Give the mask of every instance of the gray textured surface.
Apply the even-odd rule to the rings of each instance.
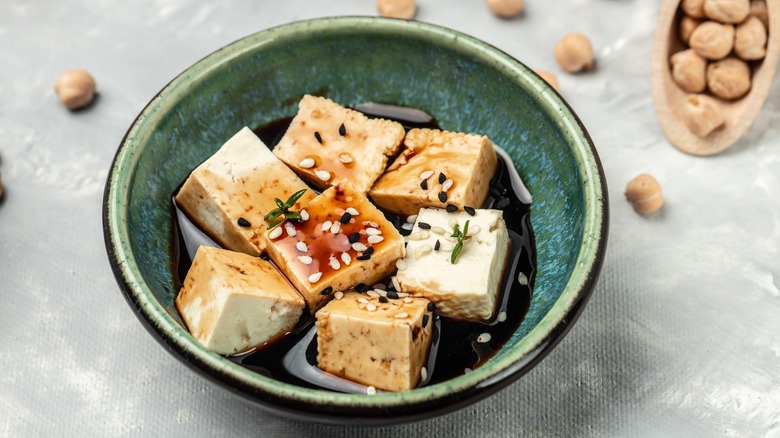
[[[104,251],[100,216],[102,191],[107,169],[123,133],[148,100],[175,75],[206,54],[246,34],[289,21],[327,15],[374,14],[374,0],[217,2],[170,0],[122,2],[90,1],[73,2],[5,0],[0,3],[0,164],[6,190],[0,220],[0,435],[183,436],[217,435],[306,436],[514,436],[780,436],[780,141],[780,90],[775,86],[756,125],[742,142],[722,156],[706,159],[685,156],[668,145],[657,125],[650,100],[648,76],[651,42],[659,1],[637,0],[527,0],[527,14],[519,20],[503,21],[493,18],[480,1],[420,0],[419,19],[452,27],[490,42],[533,67],[557,71],[564,94],[588,127],[599,149],[611,187],[612,223],[608,256],[597,291],[576,327],[555,351],[526,377],[489,399],[438,419],[397,427],[358,429],[298,423],[270,416],[209,385],[179,364],[146,333],[125,303],[112,277]],[[576,77],[559,73],[550,53],[555,40],[571,29],[591,35],[598,59],[598,71]],[[94,108],[72,115],[59,105],[51,87],[60,71],[78,67],[89,69],[97,79],[100,97]],[[668,203],[663,214],[647,220],[637,216],[623,200],[622,190],[627,180],[645,170],[661,180]]]

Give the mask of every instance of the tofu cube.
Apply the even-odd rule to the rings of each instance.
[[[348,181],[344,180],[325,191],[305,206],[309,219],[300,222],[288,221],[265,233],[268,255],[303,296],[313,314],[332,297],[332,292],[346,290],[361,283],[372,284],[389,275],[395,268],[395,261],[404,256],[404,241],[402,236],[376,207]]]
[[[265,260],[240,253],[217,248],[201,246],[198,250],[182,287],[175,301],[178,310],[193,337],[208,349],[220,354],[230,355],[253,349],[284,335],[295,326],[305,307],[305,302],[273,264]]]
[[[487,198],[490,181],[497,169],[497,157],[491,141],[486,136],[428,129],[411,129],[406,136],[404,150],[376,183],[370,193],[376,205],[386,211],[398,214],[409,215],[416,214],[421,208],[430,207],[444,208],[450,203],[462,209],[466,206],[477,208],[483,206]]]
[[[419,213],[407,245],[407,255],[396,276],[400,284],[401,291],[426,298],[435,303],[441,314],[451,318],[481,321],[488,321],[493,316],[500,293],[502,279],[511,243],[501,210],[476,209],[474,217],[464,212],[451,213],[438,209],[423,209]],[[451,255],[457,240],[452,237],[454,224],[458,224],[461,231],[469,220],[469,235],[455,264],[451,263]],[[437,240],[440,248],[435,250]]]
[[[266,229],[266,224],[263,218],[268,212],[276,208],[274,197],[285,201],[294,193],[308,186],[285,165],[277,159],[261,140],[248,128],[244,127],[230,139],[212,156],[194,170],[185,182],[175,199],[178,205],[196,225],[224,248],[256,256],[263,252],[265,243],[262,236]],[[309,189],[298,201],[296,209],[314,198],[316,194]]]
[[[389,391],[403,391],[415,388],[420,381],[422,368],[426,363],[431,344],[433,320],[432,312],[428,310],[429,300],[416,297],[406,304],[402,299],[389,300],[384,304],[378,298],[354,292],[344,293],[343,298],[331,301],[316,314],[318,357],[318,367],[327,372],[369,386]]]
[[[275,155],[298,173],[304,179],[317,188],[324,189],[344,178],[349,179],[358,191],[366,194],[376,180],[385,170],[388,158],[396,154],[399,149],[405,133],[402,125],[396,122],[380,119],[370,119],[361,113],[341,106],[327,98],[305,95],[299,103],[299,110],[285,134],[274,150]]]

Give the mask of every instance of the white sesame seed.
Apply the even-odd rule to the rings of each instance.
[[[362,252],[367,250],[368,248],[366,245],[360,242],[356,242],[352,244],[352,249],[358,252]]]
[[[359,309],[365,309],[366,305],[367,307],[367,302],[359,302],[358,305]]]
[[[415,260],[419,260],[421,257],[425,255],[425,253],[419,248],[415,250],[414,255]]]
[[[406,223],[410,223],[413,224],[416,222],[418,215],[414,214],[416,215],[411,215],[406,218]]]
[[[468,374],[472,372],[472,369],[468,368],[465,368],[464,370],[464,374]]]
[[[296,243],[296,247],[300,252],[304,252],[304,253],[308,251],[308,247],[307,246],[304,242],[300,241]]]
[[[297,259],[302,263],[306,265],[308,265],[312,263],[313,261],[313,259],[309,256],[298,256]]]
[[[323,170],[318,170],[314,172],[316,176],[323,181],[327,181],[330,180],[331,176],[330,172]]]
[[[329,259],[329,264],[332,269],[336,270],[340,269],[341,266],[339,262],[335,257],[331,256]]]
[[[406,230],[410,231],[414,228],[414,224],[412,223],[405,223],[400,227],[404,230]]]
[[[501,311],[498,316],[498,321],[501,322],[502,322],[506,321],[507,317],[506,311]]]
[[[312,274],[308,277],[308,281],[311,283],[315,283],[321,279],[322,275],[322,273],[321,272],[317,272],[313,274]]]
[[[422,180],[426,180],[431,177],[434,173],[434,171],[432,170],[428,170],[423,172],[420,174],[420,179]]]
[[[436,226],[435,226],[431,228],[431,231],[437,234],[443,234],[447,231],[444,228]]]
[[[376,228],[369,228],[365,230],[367,235],[381,235],[382,233],[382,231]]]
[[[360,297],[356,300],[361,303],[368,304],[369,302],[366,298],[362,297]]]
[[[408,244],[409,240],[409,236],[403,236],[404,242],[406,244]]]
[[[412,303],[413,301],[413,299],[409,297],[405,297],[404,299],[403,297],[403,302],[407,304]]]
[[[450,218],[448,222],[449,226],[452,228],[454,228],[457,224],[458,226],[458,222],[456,218]]]
[[[379,228],[379,224],[373,221],[369,221],[368,223],[371,227],[375,228]]]
[[[375,395],[376,393],[376,388],[372,386],[368,386],[366,389],[366,394],[369,395]]]
[[[450,234],[449,236],[445,236],[445,239],[450,242],[455,243],[458,241],[457,238],[453,237]]]
[[[407,318],[409,316],[408,313],[404,312],[401,312],[394,315],[394,318],[399,319]]]
[[[477,343],[486,343],[490,341],[491,339],[491,335],[488,333],[481,333],[476,340]]]
[[[428,374],[427,369],[426,367],[422,367],[421,370],[421,380],[423,381],[427,380]]]
[[[348,253],[344,252],[341,255],[341,259],[344,264],[348,266],[351,264],[352,259],[350,255]]]
[[[404,259],[398,259],[396,262],[396,266],[399,271],[405,270],[407,267],[408,266],[407,263]]]
[[[409,238],[409,240],[418,241],[416,240],[421,240],[423,239],[422,234],[420,231],[415,231],[408,236]]]
[[[271,240],[276,239],[282,235],[283,229],[281,226],[278,226],[272,230],[269,234],[268,236]]]
[[[323,233],[329,231],[332,225],[332,223],[331,221],[327,221],[323,223],[321,228]]]
[[[419,233],[420,233],[421,239],[419,240],[424,240],[429,238],[430,236],[430,232],[426,230],[420,230]]]
[[[522,272],[520,272],[518,276],[518,281],[520,285],[524,286],[528,285],[528,279],[526,275]]]
[[[310,217],[308,213],[308,212],[304,209],[300,211],[301,219],[303,221],[307,221],[309,218]]]
[[[445,243],[440,246],[440,250],[444,252],[449,252],[453,251],[454,247],[454,245],[450,243]]]
[[[468,232],[468,236],[473,236],[477,234],[481,231],[481,227],[480,227],[477,225],[472,225],[474,226],[470,226]]]
[[[384,239],[385,238],[379,235],[370,235],[369,237],[368,235],[367,241],[368,243],[375,244],[383,241]]]
[[[331,227],[330,230],[333,234],[337,234],[340,232],[341,228],[341,223],[339,222],[334,222]]]
[[[373,290],[369,290],[367,293],[367,295],[373,297],[373,298],[377,298],[380,297],[380,294],[377,292]]]
[[[339,300],[343,298],[344,294],[342,291],[338,291],[334,293],[334,298],[337,300]]]
[[[378,283],[373,286],[375,290],[376,289],[381,290],[383,291],[386,290],[386,285],[383,283]]]
[[[350,215],[355,216],[359,216],[360,213],[355,208],[351,207],[350,207],[346,209],[346,212],[350,213]]]
[[[441,190],[445,192],[449,190],[453,185],[454,184],[452,180],[450,179],[446,179],[442,185]]]
[[[339,155],[339,160],[343,163],[347,164],[353,162],[353,158],[349,155],[343,153]]]
[[[370,302],[367,306],[367,310],[371,312],[375,311],[377,310],[377,306],[375,304],[371,303]]]
[[[306,169],[311,168],[316,164],[314,159],[312,158],[305,158],[299,162],[299,166]]]
[[[292,224],[288,223],[284,226],[286,233],[291,237],[295,237],[297,234],[297,232],[295,228]]]
[[[411,295],[410,293],[402,292],[397,292],[397,296],[398,294],[399,298],[402,298],[407,297]]]
[[[392,276],[391,279],[392,284],[396,291],[400,291],[401,290],[401,286],[400,281],[396,276]]]

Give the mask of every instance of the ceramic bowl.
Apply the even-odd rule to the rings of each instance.
[[[555,91],[523,64],[490,45],[455,31],[420,22],[364,17],[341,17],[298,22],[262,31],[235,42],[202,59],[173,80],[145,108],[131,126],[118,149],[105,188],[103,216],[106,247],[118,283],[138,318],[172,355],[214,383],[273,412],[305,420],[358,423],[391,423],[418,419],[450,411],[482,399],[519,378],[547,355],[571,327],[593,290],[603,260],[608,228],[608,210],[605,177],[591,139],[575,114]],[[368,396],[309,389],[275,380],[253,372],[203,348],[188,333],[174,308],[174,231],[170,198],[180,181],[244,125],[253,127],[296,114],[298,100],[306,93],[323,94],[344,105],[366,102],[390,103],[421,109],[435,116],[444,129],[485,134],[507,151],[532,194],[531,219],[535,232],[538,267],[535,288],[527,316],[507,344],[485,364],[470,373],[441,383],[405,392]]]

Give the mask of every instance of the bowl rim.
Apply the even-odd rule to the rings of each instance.
[[[492,394],[521,377],[552,351],[578,318],[593,290],[605,256],[609,219],[609,211],[606,179],[595,147],[583,124],[565,100],[532,70],[500,49],[468,35],[445,27],[421,22],[377,17],[348,16],[319,18],[293,22],[263,30],[237,40],[213,52],[186,69],[158,92],[136,118],[123,138],[112,162],[105,186],[102,211],[105,245],[114,275],[127,301],[140,321],[172,355],[209,380],[277,414],[324,422],[394,423],[425,418],[457,409]],[[563,132],[569,136],[567,143],[575,156],[577,168],[582,178],[585,207],[584,228],[577,261],[563,292],[540,322],[523,338],[500,356],[469,373],[441,383],[405,392],[368,396],[305,388],[260,375],[205,349],[181,327],[153,297],[138,268],[129,241],[127,222],[121,215],[128,209],[128,188],[131,175],[149,132],[144,135],[144,128],[153,127],[157,117],[181,97],[180,91],[194,80],[202,79],[212,69],[246,52],[303,30],[329,32],[348,28],[414,36],[430,44],[445,44],[486,61],[516,82],[532,86],[538,92],[534,97],[545,111],[557,111]]]

